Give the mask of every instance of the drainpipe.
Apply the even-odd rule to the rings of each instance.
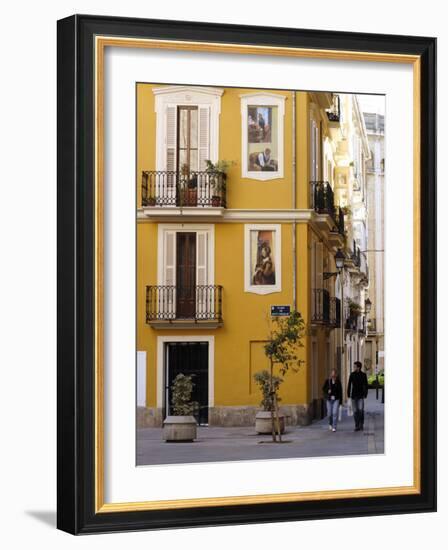
[[[292,99],[292,207],[294,211],[296,208],[296,92],[293,90]],[[296,302],[297,272],[296,245],[296,222],[294,218],[292,226],[292,247],[293,269],[293,308],[295,311],[297,306]]]

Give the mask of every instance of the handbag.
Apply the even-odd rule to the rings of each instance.
[[[348,398],[347,401],[347,415],[350,417],[354,416],[353,415],[353,411],[351,398]]]

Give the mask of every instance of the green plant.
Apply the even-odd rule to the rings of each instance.
[[[283,382],[283,378],[275,376],[272,377],[272,382],[270,374],[268,370],[264,370],[254,374],[254,379],[260,388],[262,395],[262,399],[260,404],[264,411],[270,412],[274,410],[274,403],[273,394],[271,391],[271,382],[272,384],[272,391],[278,393],[279,388],[281,383]],[[278,396],[277,398],[277,402],[281,400]]]
[[[349,300],[349,307],[350,317],[357,317],[362,314],[362,309],[360,305],[352,300]]]
[[[188,416],[197,412],[199,406],[197,402],[191,400],[191,397],[194,386],[191,375],[178,374],[171,385],[172,395],[171,399],[172,409],[175,416]]]
[[[210,173],[211,172],[219,172],[225,174],[226,174],[229,168],[235,164],[235,161],[219,160],[215,163],[208,159],[204,162],[206,162],[206,172]]]
[[[298,357],[298,348],[303,347],[302,340],[305,334],[305,323],[300,313],[294,310],[288,316],[275,318],[272,322],[272,327],[266,343],[264,349],[265,354],[269,360],[270,365],[269,376],[269,398],[272,399],[273,405],[271,408],[272,430],[273,441],[276,442],[278,437],[279,442],[281,442],[281,435],[278,404],[279,399],[278,392],[280,384],[276,384],[274,373],[274,366],[278,366],[281,377],[284,377],[290,369],[294,372],[298,372],[299,368],[305,362]]]

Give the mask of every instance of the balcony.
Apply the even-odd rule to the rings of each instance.
[[[312,294],[312,317],[311,315],[312,324],[319,325],[324,325],[331,328],[336,328],[340,327],[341,317],[341,302],[339,298],[331,297],[329,291],[325,289],[313,289]]]
[[[311,196],[312,208],[318,215],[318,223],[325,229],[329,230],[329,236],[336,239],[335,245],[341,245],[341,237],[345,237],[345,231],[344,212],[340,207],[336,207],[334,203],[334,194],[331,185],[326,181],[311,181]]]
[[[143,214],[147,217],[177,215],[193,215],[222,216],[223,211],[226,207],[226,174],[218,171],[201,171],[189,172],[167,171],[142,171],[141,192],[142,196],[141,201]]]
[[[360,250],[355,241],[353,241],[353,250],[346,249],[346,254],[347,260],[346,264],[349,270],[353,273],[357,273],[366,284],[368,283],[369,273],[366,254]]]
[[[335,296],[330,299],[330,326],[336,328],[340,328],[341,324],[341,300]]]
[[[341,114],[340,99],[339,95],[335,94],[333,94],[332,100],[332,104],[330,108],[326,110],[327,116],[329,123],[335,123],[339,124],[341,120]]]
[[[222,310],[222,301],[223,287],[219,285],[198,285],[194,287],[183,287],[172,285],[158,285],[154,286],[146,286],[146,323],[155,328],[217,328],[223,325]]]
[[[324,289],[312,289],[312,315],[311,319],[313,324],[321,324],[330,325],[330,295],[328,290]]]

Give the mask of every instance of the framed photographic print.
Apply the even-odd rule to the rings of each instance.
[[[58,528],[74,534],[435,511],[436,507],[435,64],[436,40],[429,38],[75,15],[58,22]]]

